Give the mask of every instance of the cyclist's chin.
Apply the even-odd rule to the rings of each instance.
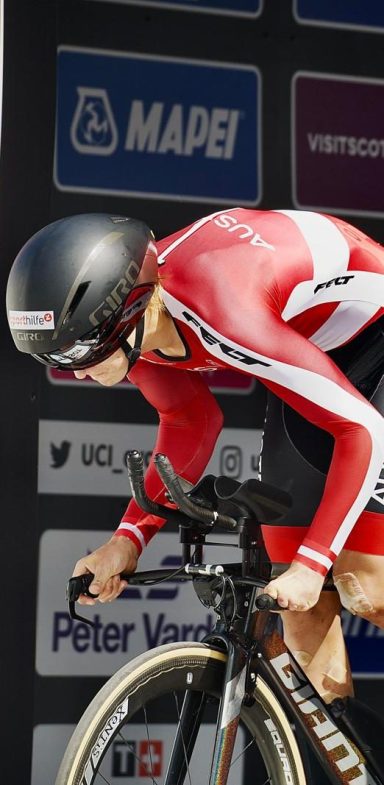
[[[124,377],[123,375],[121,378],[111,377],[108,375],[100,374],[89,374],[90,378],[91,378],[95,381],[104,386],[113,386],[121,381]]]

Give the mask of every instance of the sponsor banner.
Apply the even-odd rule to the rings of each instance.
[[[251,393],[255,386],[255,380],[252,376],[231,371],[231,370],[203,371],[203,377],[210,389],[216,393],[247,394]],[[61,385],[73,385],[77,386],[81,385],[98,389],[106,389],[101,385],[88,377],[83,380],[77,380],[72,372],[60,371],[51,368],[47,368],[47,376],[50,383]],[[110,388],[115,390],[123,388],[134,390],[138,389],[125,378],[124,380]]]
[[[343,631],[354,677],[359,678],[373,678],[384,679],[384,630],[357,616],[353,616],[343,609],[342,614],[342,619]]]
[[[151,425],[45,420],[41,420],[39,426],[39,452],[38,485],[39,493],[102,496],[128,496],[130,492],[126,467],[126,452],[132,450],[137,450],[143,453],[145,463],[148,465],[156,436],[157,426]],[[256,429],[227,429],[222,430],[212,458],[205,472],[217,475],[224,474],[241,481],[258,474],[258,460],[261,447],[261,431]]]
[[[121,785],[121,783],[141,783],[156,782],[156,785],[163,785],[177,725],[164,722],[160,724],[151,722],[149,738],[145,724],[130,724],[123,730],[123,736],[118,735],[104,758],[102,770],[106,782],[112,785]],[[42,724],[35,727],[33,737],[32,772],[31,785],[41,785],[55,782],[58,768],[67,743],[76,726],[64,724],[49,725]],[[193,782],[207,782],[208,751],[213,749],[215,734],[215,725],[203,723],[197,739],[190,766]],[[229,774],[228,785],[238,785],[243,782],[244,750],[246,743],[244,730],[240,727],[237,732],[232,765]],[[148,777],[146,765],[150,766],[152,777]]]
[[[65,597],[65,586],[78,559],[101,545],[110,538],[111,531],[47,530],[42,536],[40,542],[37,612],[36,669],[41,676],[109,676],[126,662],[142,652],[162,644],[180,640],[200,640],[212,629],[216,616],[200,604],[191,585],[172,582],[146,587],[130,586],[120,598],[111,604],[90,606],[78,606],[79,613],[92,619],[96,623],[93,628],[81,622],[69,620]],[[362,619],[343,611],[343,630],[354,676],[358,678],[384,678],[384,631]],[[181,548],[177,534],[162,529],[140,557],[139,570],[162,568],[177,569],[181,563]],[[230,563],[238,560],[238,550],[230,547],[213,546],[206,547],[204,557],[208,563]],[[213,541],[237,544],[237,536],[219,533],[212,536]]]
[[[384,150],[383,117],[384,80],[307,72],[298,72],[294,77],[292,87],[293,200],[296,207],[320,209],[330,212],[374,216],[384,216]]]
[[[256,17],[261,13],[263,5],[263,0],[140,0],[140,5],[199,12],[205,12],[232,15]],[[137,0],[103,0],[109,2],[116,2],[126,4],[133,4],[137,5]]]
[[[257,204],[261,197],[260,126],[260,76],[256,67],[239,65],[68,47],[61,47],[58,52],[55,181],[58,188],[62,190],[137,196],[167,199],[178,198],[201,202]]]
[[[216,616],[199,602],[190,583],[169,582],[147,587],[131,586],[113,603],[78,606],[78,612],[94,621],[94,627],[68,617],[65,588],[77,560],[106,542],[111,537],[111,531],[78,531],[48,530],[42,535],[40,543],[37,612],[36,669],[41,676],[108,676],[137,655],[159,645],[181,640],[201,640],[214,626]],[[139,570],[163,568],[176,569],[181,565],[181,547],[178,534],[167,532],[163,529],[143,552],[139,562]],[[228,547],[211,546],[205,548],[205,557],[209,563],[228,563],[238,560],[238,551]],[[237,535],[219,534],[212,539],[237,545]]]
[[[384,29],[384,5],[376,0],[340,0],[333,0],[294,0],[293,10],[296,21],[311,24],[324,26],[339,27],[373,31],[380,31]]]

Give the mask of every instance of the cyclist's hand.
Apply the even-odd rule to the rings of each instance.
[[[322,588],[324,580],[323,576],[299,562],[293,561],[288,570],[280,576],[269,583],[265,589],[265,593],[276,599],[280,607],[295,611],[306,611],[313,607],[318,601]]]
[[[137,549],[133,542],[127,538],[113,536],[109,541],[87,556],[80,559],[76,565],[72,576],[77,576],[88,573],[94,573],[94,578],[88,590],[93,594],[98,595],[97,600],[104,603],[112,600],[119,596],[127,586],[127,581],[120,579],[120,572],[133,573],[136,569],[138,557]],[[96,600],[82,594],[78,603],[86,605],[94,605]]]
[[[74,374],[77,379],[83,379],[87,376],[105,386],[112,386],[122,381],[126,376],[128,369],[128,358],[120,348],[105,360],[93,366],[83,370],[74,371]]]

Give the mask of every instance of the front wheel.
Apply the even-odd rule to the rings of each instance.
[[[206,785],[210,782],[211,753],[214,742],[217,715],[222,691],[226,659],[225,654],[198,643],[171,643],[157,648],[139,656],[123,667],[109,680],[94,698],[78,724],[69,743],[57,776],[56,785],[146,785]],[[305,785],[306,780],[299,750],[290,725],[280,705],[268,686],[258,677],[254,693],[255,701],[251,707],[243,707],[227,785]],[[175,747],[180,751],[175,758]],[[189,702],[183,704],[186,695]]]

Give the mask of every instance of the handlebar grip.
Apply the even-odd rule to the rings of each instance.
[[[133,450],[128,453],[127,458],[127,462],[128,474],[131,479],[140,481],[143,477],[144,471],[144,463],[142,453],[136,450]]]
[[[71,602],[75,602],[79,599],[80,595],[84,595],[94,599],[99,596],[89,592],[89,587],[94,578],[94,574],[90,573],[86,573],[81,575],[70,578],[67,585],[67,599]],[[129,581],[131,575],[129,574],[121,573],[121,579]]]
[[[143,511],[156,516],[164,518],[169,521],[174,521],[179,524],[181,520],[181,515],[179,511],[168,507],[162,504],[153,501],[147,495],[144,484],[144,464],[142,454],[136,450],[128,451],[126,460],[127,464],[128,474],[130,480],[133,497],[138,505]]]
[[[259,611],[267,611],[276,610],[281,611],[286,610],[280,606],[276,600],[267,594],[262,594],[257,597],[255,602],[256,606]]]
[[[233,531],[237,529],[237,521],[229,516],[213,511],[194,502],[190,497],[186,495],[180,484],[180,482],[170,461],[164,454],[157,453],[154,460],[159,475],[171,494],[172,498],[182,512],[187,515],[207,525],[217,524],[226,529]]]

